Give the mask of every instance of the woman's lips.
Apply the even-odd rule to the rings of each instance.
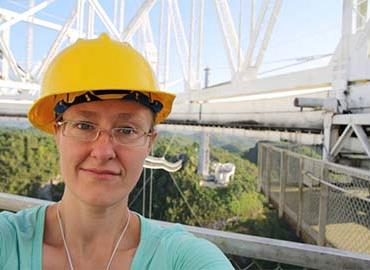
[[[82,168],[81,170],[92,174],[98,177],[102,177],[104,178],[108,177],[117,176],[121,175],[121,173],[116,171],[103,169],[89,168]]]

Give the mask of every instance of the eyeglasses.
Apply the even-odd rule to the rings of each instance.
[[[80,121],[65,120],[57,122],[58,126],[62,127],[62,132],[63,136],[68,137],[74,138],[81,141],[92,142],[98,139],[98,138],[102,132],[107,132],[113,139],[113,141],[121,145],[136,147],[145,145],[148,137],[152,136],[152,132],[146,132],[138,128],[130,127],[121,127],[113,128],[110,130],[103,129],[96,125],[88,122]]]

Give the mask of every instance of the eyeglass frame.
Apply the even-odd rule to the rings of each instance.
[[[114,131],[117,130],[127,129],[127,126],[126,128],[120,127],[116,127],[112,128],[109,130],[99,127],[99,125],[85,121],[79,120],[58,120],[60,121],[56,121],[56,125],[62,129],[62,135],[65,137],[71,138],[75,139],[79,141],[89,142],[93,142],[97,140],[100,136],[102,132],[106,132],[112,139],[112,141],[120,145],[131,147],[139,147],[144,146],[147,142],[148,137],[152,137],[154,133],[154,129],[150,129],[147,133],[140,128],[133,128],[131,129],[143,131],[142,132],[144,133],[138,138],[138,140],[143,137],[145,136],[144,142],[141,144],[124,144],[118,141],[118,140],[115,135]],[[90,125],[97,129],[95,137],[92,139],[84,139],[80,137],[67,135],[65,133],[66,125],[71,123],[78,124],[85,124]]]

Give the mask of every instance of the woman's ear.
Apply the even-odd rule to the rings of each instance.
[[[54,123],[53,128],[53,134],[54,140],[58,149],[59,149],[59,145],[60,137],[59,127],[57,123]]]

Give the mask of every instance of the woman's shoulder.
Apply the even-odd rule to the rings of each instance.
[[[167,246],[170,250],[174,250],[175,247],[179,247],[183,248],[188,247],[191,249],[197,246],[204,246],[202,245],[211,246],[215,246],[210,242],[202,238],[199,238],[187,231],[185,226],[180,224],[173,224],[166,222],[161,222],[154,220],[148,219],[140,216],[141,224],[141,239],[144,240],[144,239],[151,240],[160,244]]]
[[[225,256],[217,246],[207,240],[195,236],[186,230],[184,226],[179,224],[160,224],[159,222],[144,218],[140,216],[141,224],[141,238],[140,242],[141,248],[145,249],[145,254],[152,254],[151,263],[157,262],[162,267],[164,267],[163,260],[165,257],[166,263],[164,264],[172,266],[167,269],[233,269],[231,265]],[[149,269],[159,269],[154,267]]]
[[[29,249],[32,247],[32,243],[35,238],[35,236],[40,229],[42,227],[45,213],[46,205],[22,210],[15,213],[4,211],[0,213],[0,266],[6,262],[6,261],[13,260],[12,255],[17,257],[16,253],[20,252],[20,249]],[[26,254],[28,252],[23,252]]]
[[[31,208],[24,209],[19,211],[15,213],[4,211],[0,213],[0,232],[14,231],[15,232],[26,232],[34,228],[37,222],[40,218],[44,217],[46,207],[44,204],[43,206],[39,206]]]
[[[150,238],[153,240],[155,239],[159,241],[165,241],[166,239],[169,240],[173,237],[184,236],[191,236],[191,234],[187,232],[181,224],[172,224],[155,220],[149,219],[139,215],[141,227],[141,239],[145,239]]]

